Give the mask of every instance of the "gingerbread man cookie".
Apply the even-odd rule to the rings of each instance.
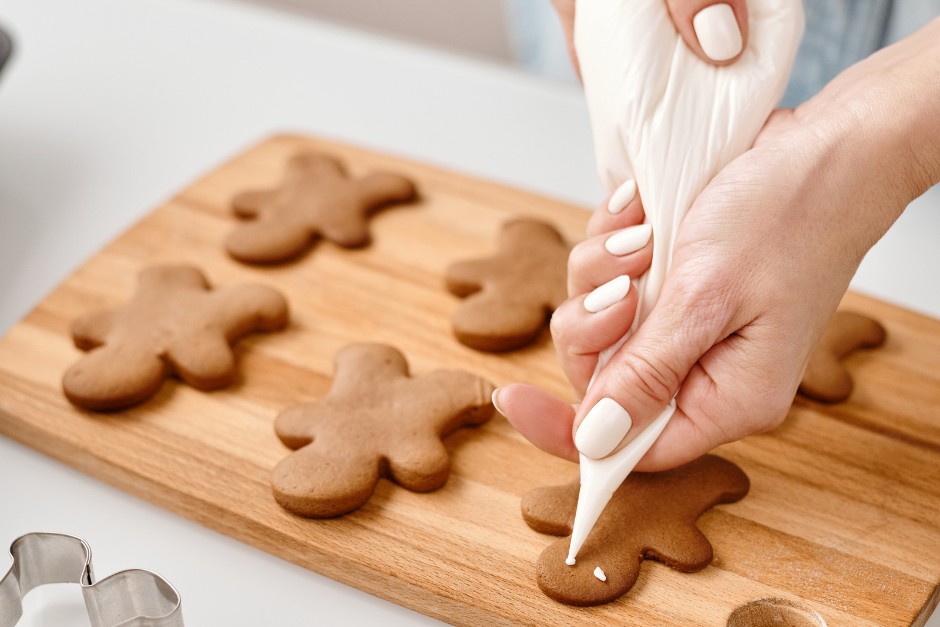
[[[316,237],[322,237],[338,245],[351,248],[365,245],[369,242],[368,217],[383,206],[411,201],[416,198],[416,189],[408,179],[392,173],[380,172],[357,178],[350,177],[338,160],[322,154],[298,154],[289,161],[286,177],[279,189],[243,192],[233,199],[233,211],[238,217],[246,219],[227,237],[226,248],[234,258],[247,263],[274,263],[287,261],[301,254]]]
[[[799,392],[805,396],[823,402],[839,402],[849,398],[853,388],[853,382],[850,374],[841,361],[853,352],[862,348],[874,348],[883,344],[886,338],[886,332],[882,325],[870,318],[861,314],[849,311],[836,311],[811,355],[799,387]]]
[[[253,331],[273,331],[284,327],[288,320],[287,302],[281,294],[266,286],[251,284],[212,289],[199,268],[183,265],[164,265],[147,268],[140,273],[137,291],[131,301],[120,309],[99,311],[77,318],[71,326],[76,347],[89,352],[68,370],[63,377],[63,391],[74,405],[93,410],[115,410],[135,404],[154,394],[168,375],[173,372],[191,386],[204,390],[222,387],[232,382],[236,375],[235,360],[230,344],[239,337]]]
[[[569,566],[565,563],[570,538],[558,540],[543,551],[537,562],[537,582],[545,594],[560,602],[573,605],[597,605],[613,601],[631,589],[638,577],[643,559],[654,559],[682,572],[693,572],[708,566],[713,558],[712,546],[695,524],[703,513],[716,504],[739,501],[749,490],[749,479],[737,466],[719,457],[707,455],[681,467],[658,473],[635,473],[630,475],[615,493],[578,555],[575,566]],[[536,531],[559,536],[571,534],[580,485],[577,481],[566,485],[531,490],[521,502],[524,520]]]
[[[446,274],[447,287],[453,294],[466,298],[453,315],[453,331],[461,343],[481,351],[507,351],[527,345],[536,338],[551,314],[567,297],[566,281],[568,256],[571,249],[556,229],[544,222],[528,219],[516,219],[505,224],[500,234],[497,253],[494,257],[457,262],[448,268]]]
[[[345,514],[363,505],[371,496],[381,475],[408,489],[417,492],[431,491],[443,486],[449,474],[449,456],[440,439],[460,427],[483,424],[492,416],[491,395],[494,387],[480,378],[463,371],[441,370],[418,377],[410,377],[406,360],[398,350],[382,344],[353,344],[337,353],[335,378],[328,394],[320,400],[287,408],[276,418],[275,432],[287,446],[295,451],[279,463],[273,471],[272,483],[275,500],[286,509],[301,516],[330,517]]]

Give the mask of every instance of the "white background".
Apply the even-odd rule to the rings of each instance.
[[[86,258],[189,181],[265,136],[278,131],[304,131],[406,155],[457,170],[590,205],[600,201],[584,104],[577,88],[549,82],[505,68],[248,5],[207,0],[6,0],[0,7],[0,22],[16,38],[16,56],[0,77],[0,330],[4,331]],[[430,619],[331,581],[195,525],[88,478],[0,437],[0,548],[30,530],[60,531],[82,536],[93,546],[98,577],[129,567],[143,567],[162,573],[182,592],[188,625],[421,624]],[[940,295],[935,274],[940,267],[940,191],[935,189],[912,206],[866,259],[853,285],[857,289],[940,317]],[[85,625],[79,591],[67,586],[60,590],[41,588],[30,595],[26,625]]]

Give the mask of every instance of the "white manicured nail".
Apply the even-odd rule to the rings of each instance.
[[[617,256],[622,256],[636,252],[646,246],[651,238],[652,228],[648,223],[624,228],[611,236],[605,241],[605,247],[608,252]]]
[[[605,457],[618,446],[632,426],[632,420],[627,411],[611,398],[602,398],[587,414],[575,433],[575,443],[579,452],[592,459],[599,459]]]
[[[693,18],[693,27],[703,52],[714,61],[721,62],[734,58],[741,52],[743,41],[734,12],[729,4],[722,3],[709,6],[699,11]]]
[[[504,412],[503,412],[498,404],[498,394],[501,388],[497,388],[493,390],[491,397],[491,402],[494,407],[496,411],[505,416]]]
[[[608,211],[612,214],[618,214],[622,212],[635,196],[637,187],[636,182],[632,179],[628,179],[617,188],[610,198],[608,205]]]
[[[628,293],[630,288],[630,277],[626,275],[621,275],[594,289],[584,300],[584,306],[587,311],[592,313],[596,313],[605,309],[624,299]]]

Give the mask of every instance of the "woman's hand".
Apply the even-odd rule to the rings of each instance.
[[[612,398],[633,423],[619,447],[634,438],[676,394],[678,412],[637,469],[654,471],[688,462],[720,444],[774,428],[785,418],[809,354],[865,253],[879,239],[912,199],[940,180],[940,18],[908,38],[847,70],[815,97],[794,111],[778,111],[768,122],[752,149],[728,165],[703,191],[680,226],[671,267],[658,303],[641,327],[613,357],[586,393],[585,387],[601,341],[587,345],[576,319],[562,309],[552,327],[564,368],[583,401],[576,408],[529,386],[510,385],[497,392],[496,405],[525,436],[549,452],[572,459],[578,458],[572,437],[585,416],[602,398]],[[605,263],[581,264],[575,259],[573,270],[577,290],[604,282],[620,271]],[[628,328],[635,305],[625,305],[617,330]]]

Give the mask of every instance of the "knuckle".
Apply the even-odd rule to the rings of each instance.
[[[568,331],[570,324],[565,313],[566,307],[563,305],[552,313],[549,323],[550,333],[556,345],[567,346],[568,342]]]
[[[678,371],[660,360],[642,354],[632,353],[624,356],[615,372],[613,384],[619,389],[631,389],[658,402],[668,402],[679,387],[682,377]]]
[[[581,242],[572,248],[568,258],[567,268],[569,279],[574,280],[581,276],[585,269],[589,264],[589,251],[585,242]]]

